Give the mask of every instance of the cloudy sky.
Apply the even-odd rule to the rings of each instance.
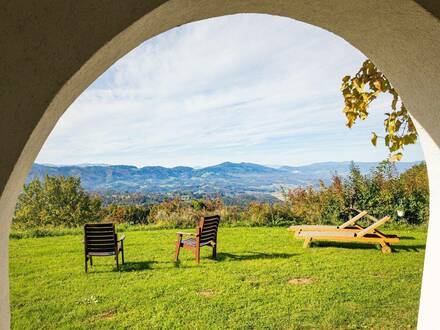
[[[337,36],[316,27],[285,18],[263,15],[235,15],[196,22],[171,30],[145,42],[116,63],[90,86],[72,105],[60,120],[45,144],[37,159],[38,163],[65,164],[93,163],[174,166],[178,165],[205,166],[225,161],[246,162],[275,165],[296,165],[324,161],[373,161],[385,159],[388,151],[383,147],[375,148],[370,144],[371,131],[383,132],[383,114],[389,105],[387,98],[379,99],[372,109],[371,118],[350,130],[345,127],[345,119],[341,111],[343,102],[339,89],[342,76],[355,73],[365,58],[359,51]],[[406,149],[404,160],[421,160],[423,156],[420,145]]]

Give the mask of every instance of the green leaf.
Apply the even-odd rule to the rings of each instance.
[[[396,107],[398,99],[397,97],[394,97],[392,102],[391,107],[393,110],[396,110]]]

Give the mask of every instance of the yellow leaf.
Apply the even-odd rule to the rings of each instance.
[[[397,153],[393,155],[392,154],[389,160],[391,161],[389,162],[394,162],[399,161],[401,160],[403,156],[402,153],[398,152],[400,153]]]
[[[381,89],[381,82],[379,80],[375,80],[373,84],[376,89],[379,90]]]

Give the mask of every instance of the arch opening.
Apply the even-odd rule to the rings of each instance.
[[[362,40],[366,32],[361,29],[357,31],[347,27],[349,21],[339,23],[335,21],[336,14],[324,16],[336,9],[320,5],[319,12],[313,5],[287,4],[275,7],[271,4],[239,4],[228,7],[222,6],[222,1],[209,3],[201,9],[190,6],[184,8],[172,1],[164,4],[138,20],[134,20],[103,46],[77,68],[72,70],[73,75],[63,72],[70,79],[58,80],[59,89],[55,88],[56,92],[50,91],[50,105],[46,96],[39,104],[33,119],[29,121],[23,133],[9,148],[5,148],[7,156],[1,174],[3,192],[0,201],[1,210],[0,222],[2,237],[1,261],[7,262],[7,234],[16,198],[29,168],[46,138],[60,116],[70,103],[100,74],[112,63],[148,37],[183,23],[220,15],[250,11],[280,15],[306,21],[334,32],[355,45],[371,58],[383,70],[398,89],[419,125],[418,129],[425,151],[429,170],[431,189],[431,218],[439,213],[435,205],[440,192],[434,186],[440,176],[437,169],[440,157],[438,145],[439,137],[436,129],[438,117],[435,111],[435,86],[429,83],[437,80],[439,68],[437,62],[431,55],[438,54],[439,45],[435,43],[429,44],[439,29],[438,22],[433,18],[427,18],[425,12],[417,4],[409,2],[400,8],[390,8],[386,5],[382,5],[377,8],[368,8],[368,4],[352,4],[336,8],[341,14],[352,11],[353,15],[350,19],[355,21],[360,18],[359,9],[376,11],[380,14],[369,23],[375,23],[378,16],[388,23],[390,10],[400,10],[403,15],[415,11],[419,16],[411,14],[407,19],[420,23],[420,17],[427,19],[417,28],[423,31],[426,43],[420,44],[416,35],[407,34],[407,28],[398,22],[393,22],[394,31],[387,36]],[[7,305],[8,285],[7,280],[2,282],[2,300],[0,316],[4,326],[9,324],[9,313]],[[415,57],[420,61],[426,58],[425,65],[431,70],[420,70],[414,66],[407,66]],[[433,314],[427,306],[421,316],[421,320],[426,322]],[[405,57],[399,50],[398,41],[408,46]],[[435,269],[430,267],[428,273],[425,268],[425,281],[435,274]],[[419,82],[420,90],[414,92],[412,87],[415,81]],[[439,226],[430,224],[430,233],[436,232]],[[6,279],[8,268],[4,267],[1,276]],[[6,139],[12,130],[6,128],[3,133]],[[176,8],[180,14],[178,18],[174,15]],[[407,75],[412,76],[412,81],[408,81]],[[436,247],[432,244],[430,248],[434,251]],[[163,16],[169,19],[162,20]],[[426,291],[425,296],[430,297]]]

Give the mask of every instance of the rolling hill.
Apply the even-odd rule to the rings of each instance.
[[[91,164],[66,166],[34,164],[27,179],[27,183],[35,177],[43,179],[45,175],[64,176],[80,176],[83,187],[89,191],[101,191],[110,190],[120,192],[155,192],[159,193],[179,191],[183,192],[204,193],[222,192],[229,193],[271,192],[278,191],[281,185],[287,187],[312,185],[316,186],[320,179],[327,183],[335,173],[345,177],[349,172],[350,162],[332,162],[318,163],[302,166],[282,166],[277,168],[251,163],[237,163],[226,162],[216,165],[197,169],[190,167],[181,166],[170,168],[159,166],[148,166],[139,168],[134,166],[124,165],[97,165]],[[374,162],[360,162],[356,164],[363,173],[367,173],[378,164]],[[400,173],[419,162],[401,162],[396,165]]]

